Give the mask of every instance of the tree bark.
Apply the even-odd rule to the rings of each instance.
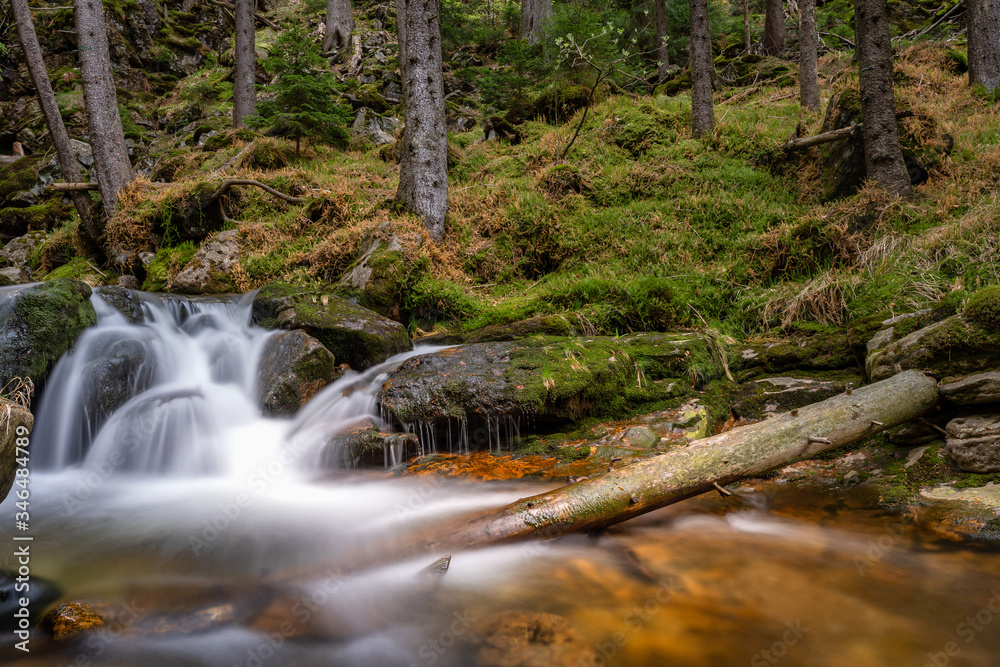
[[[235,0],[235,39],[234,43],[235,59],[233,106],[233,128],[245,128],[245,118],[255,114],[255,99],[256,56],[255,47],[254,0]]]
[[[969,81],[970,85],[981,85],[987,93],[993,93],[1000,85],[1000,0],[967,0],[968,10],[968,49]]]
[[[784,50],[786,35],[784,19],[784,13],[782,7],[782,0],[765,0],[765,26],[763,44],[765,52],[769,55],[776,55]]]
[[[443,240],[448,201],[447,164],[447,142],[438,0],[397,0],[397,23],[400,27],[399,44],[405,117],[400,154],[400,179],[396,197],[403,206],[420,216],[434,240]]]
[[[536,44],[541,37],[545,20],[553,16],[552,0],[522,0],[521,6],[520,29],[519,34],[522,39],[526,39],[532,44]]]
[[[714,128],[714,114],[712,98],[712,80],[713,66],[709,27],[707,0],[689,0],[690,14],[690,65],[692,77],[692,126],[694,136],[701,136]]]
[[[469,518],[457,526],[427,527],[416,541],[422,545],[432,544],[437,551],[483,546],[527,538],[601,529],[702,493],[871,436],[887,428],[913,420],[931,409],[938,400],[937,382],[917,371],[906,371],[890,378],[783,415],[695,442],[691,445],[546,493],[523,499],[502,508]]]
[[[904,162],[899,142],[894,102],[892,75],[892,51],[886,9],[886,0],[855,0],[855,26],[860,66],[860,92],[867,177],[877,182],[889,192],[905,197],[912,193],[912,186]]]
[[[818,38],[815,17],[815,0],[799,0],[800,15],[799,32],[800,45],[799,66],[800,88],[800,103],[802,107],[812,112],[818,111],[820,107],[820,99],[817,75]]]
[[[49,78],[35,30],[27,0],[11,0],[11,6],[29,75],[34,85],[57,155],[63,177],[69,182],[82,182],[83,178],[79,164],[71,148],[70,139],[62,119]],[[81,192],[74,192],[70,196],[78,212],[80,219],[79,235],[90,251],[101,252],[100,235],[93,222],[91,200]]]
[[[109,218],[114,215],[118,195],[134,178],[123,131],[112,72],[103,8],[100,0],[73,0],[74,14],[84,98],[95,170],[102,198],[104,211]]]
[[[658,77],[661,82],[669,75],[669,51],[667,41],[667,22],[665,6],[666,0],[655,0],[656,4],[655,20],[656,26],[656,43],[658,60],[659,64],[658,69]]]
[[[327,0],[326,17],[326,34],[323,46],[323,52],[326,53],[347,48],[349,44],[351,35],[355,25],[352,8],[350,0]]]
[[[744,39],[744,49],[749,54],[752,44],[750,19],[749,0],[742,0],[743,25]]]

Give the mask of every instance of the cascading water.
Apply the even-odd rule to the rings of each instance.
[[[0,642],[0,663],[7,665],[280,666],[326,666],[666,665],[705,667],[782,662],[786,666],[921,664],[945,651],[965,617],[993,609],[1000,598],[1000,567],[993,553],[913,548],[927,539],[900,518],[846,497],[744,489],[734,498],[703,496],[624,524],[600,538],[574,537],[455,554],[446,577],[421,574],[440,553],[394,563],[393,538],[426,522],[454,518],[548,489],[554,484],[474,484],[428,476],[387,480],[383,471],[317,471],[332,434],[365,421],[386,426],[376,413],[376,391],[399,357],[363,373],[349,372],[314,397],[294,419],[262,418],[257,402],[256,363],[270,333],[248,325],[250,301],[143,297],[144,321],[136,326],[95,296],[99,319],[50,376],[31,436],[31,586],[46,577],[63,589],[62,599],[89,601],[114,621],[109,627],[56,643],[36,636],[29,655]],[[473,434],[461,421],[454,437],[425,428],[425,446],[465,450],[478,439],[492,449],[531,425],[491,420]],[[963,665],[993,665],[1000,648],[1000,633],[981,631],[961,645]],[[0,544],[13,545],[16,508],[13,493],[0,506]],[[5,546],[4,569],[19,567]]]

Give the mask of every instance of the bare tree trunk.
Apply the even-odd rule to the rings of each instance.
[[[57,155],[63,177],[70,182],[82,182],[83,178],[79,164],[71,148],[70,139],[62,119],[49,78],[35,30],[27,0],[11,0],[11,5],[28,71],[35,88]],[[79,235],[90,251],[101,252],[100,235],[94,224],[92,213],[91,199],[81,192],[72,192],[70,196],[80,216]]]
[[[522,0],[522,4],[519,36],[533,44],[537,43],[541,37],[544,21],[553,16],[552,0]]]
[[[103,8],[100,0],[74,0],[74,14],[85,105],[95,170],[106,214],[110,219],[115,213],[118,193],[135,178],[129,158],[120,116],[111,65]]]
[[[443,240],[448,199],[447,164],[447,142],[438,0],[397,0],[397,23],[400,27],[399,47],[405,115],[405,121],[400,150],[400,179],[396,197],[403,206],[420,216],[434,240]]]
[[[889,192],[905,197],[912,193],[912,186],[904,162],[899,142],[892,79],[892,53],[886,9],[886,0],[855,0],[855,24],[857,49],[860,62],[860,93],[863,122],[863,132],[867,177],[877,182]]]
[[[667,41],[667,22],[665,6],[666,0],[655,0],[656,4],[655,22],[656,24],[656,45],[659,64],[658,71],[658,77],[661,82],[669,75],[669,51]]]
[[[765,26],[763,44],[765,52],[770,55],[776,55],[784,50],[786,35],[784,19],[784,15],[782,7],[782,0],[765,0]]]
[[[326,53],[347,48],[355,24],[350,0],[327,0],[326,17],[326,34],[323,46],[323,52]]]
[[[1000,85],[1000,0],[967,0],[968,10],[968,56],[970,85],[981,85],[987,93],[993,93]]]
[[[709,29],[707,0],[689,0],[690,14],[690,65],[692,77],[692,128],[695,136],[700,136],[712,130],[714,126],[714,114],[712,96],[712,75],[714,70]]]
[[[254,115],[256,97],[254,88],[256,71],[255,32],[254,14],[255,0],[235,0],[235,41],[234,46],[235,56],[233,122],[234,128],[245,128],[245,118]]]
[[[799,66],[800,90],[800,103],[802,107],[812,112],[818,111],[820,107],[820,100],[817,75],[818,36],[816,28],[815,15],[815,0],[799,0],[800,15],[799,32],[800,45]]]
[[[752,44],[750,19],[749,0],[742,0],[743,23],[744,41],[744,50],[748,53],[750,52]]]

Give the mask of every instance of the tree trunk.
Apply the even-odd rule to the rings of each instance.
[[[860,92],[867,178],[875,181],[890,192],[905,197],[912,193],[912,187],[904,162],[899,142],[894,102],[892,75],[892,53],[886,9],[886,0],[855,0],[855,23],[857,50],[860,63]]]
[[[326,53],[347,48],[355,24],[350,0],[327,0],[326,17],[326,34],[323,46],[323,52]]]
[[[74,13],[84,100],[95,170],[102,197],[104,210],[109,218],[115,214],[118,193],[133,180],[134,174],[129,158],[120,116],[112,72],[103,8],[100,0],[74,0]]]
[[[659,64],[658,69],[658,78],[661,82],[669,75],[669,51],[667,41],[667,22],[665,6],[666,0],[655,0],[656,4],[655,22],[656,24],[656,45]]]
[[[744,48],[745,52],[749,53],[752,45],[749,4],[749,0],[742,0],[743,25],[744,39]]]
[[[714,114],[712,96],[712,83],[713,65],[708,17],[707,0],[689,0],[690,12],[690,65],[692,77],[692,128],[695,136],[700,136],[712,130],[714,126]]]
[[[438,0],[397,0],[397,22],[399,26],[399,48],[405,116],[400,155],[400,179],[396,197],[403,206],[420,216],[434,240],[443,240],[448,200],[447,163],[447,145]]]
[[[526,39],[532,44],[536,44],[541,37],[544,21],[553,16],[552,0],[522,0],[521,7],[520,29],[519,34],[522,39]]]
[[[245,118],[255,114],[255,88],[256,64],[254,10],[255,4],[254,0],[235,0],[235,62],[233,103],[233,128],[245,128]]]
[[[993,93],[1000,85],[1000,0],[967,0],[968,10],[968,49],[969,81],[970,85],[981,85],[987,93]]]
[[[474,516],[456,526],[428,526],[413,542],[424,546],[430,542],[437,551],[483,546],[527,538],[601,529],[696,495],[871,436],[887,428],[913,420],[931,409],[939,399],[936,381],[916,371],[906,371],[888,379],[782,415],[695,442],[685,447],[546,493],[526,498],[497,510]]]
[[[28,71],[35,88],[57,155],[63,177],[70,182],[82,182],[83,178],[79,164],[71,148],[70,139],[62,119],[49,78],[35,30],[27,0],[11,0],[11,5]],[[92,213],[91,199],[81,192],[72,192],[70,196],[78,212],[80,219],[79,234],[89,251],[101,253],[100,235],[94,224]]]
[[[763,44],[765,52],[770,55],[776,55],[784,50],[786,35],[784,19],[784,15],[782,7],[782,0],[765,0],[765,26]]]
[[[802,107],[812,112],[818,111],[820,107],[820,100],[817,75],[818,36],[815,19],[815,0],[799,0],[800,14],[799,33],[800,45],[799,66],[800,88],[800,103]]]

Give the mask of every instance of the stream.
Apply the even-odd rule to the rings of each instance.
[[[561,485],[551,482],[469,482],[426,476],[393,478],[381,470],[319,470],[329,433],[364,419],[381,424],[375,397],[383,378],[403,359],[435,348],[419,348],[364,373],[349,372],[315,396],[294,420],[263,418],[256,403],[256,361],[269,332],[249,325],[251,301],[144,297],[145,323],[134,326],[94,294],[99,321],[59,363],[47,386],[31,437],[31,577],[61,588],[61,599],[87,602],[112,621],[107,626],[59,642],[33,635],[30,654],[15,650],[9,634],[0,645],[4,665],[260,665],[513,666],[517,665],[844,666],[1000,665],[1000,558],[992,545],[945,541],[927,534],[912,517],[879,509],[870,494],[773,483],[745,484],[731,498],[703,495],[631,521],[597,536],[576,536],[454,553],[445,573],[433,553],[405,561],[393,558],[392,541],[410,526],[498,506]],[[96,408],[94,369],[111,353],[132,359],[128,399],[109,413]],[[14,545],[14,495],[0,505],[0,541]],[[11,549],[4,547],[3,567],[13,569]],[[343,567],[368,560],[370,568]]]

